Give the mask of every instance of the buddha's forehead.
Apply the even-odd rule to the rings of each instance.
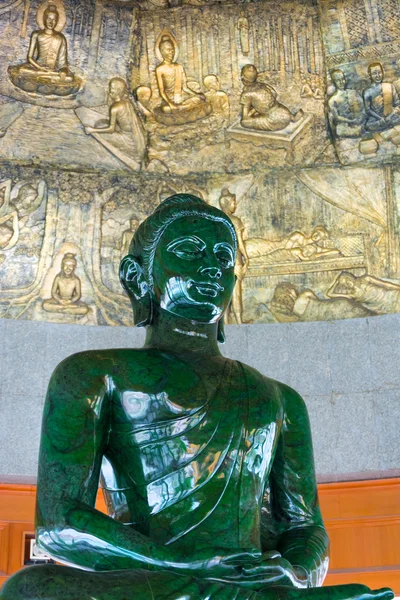
[[[207,245],[222,242],[227,243],[234,248],[236,244],[231,231],[227,223],[223,219],[219,220],[212,214],[201,216],[199,215],[185,216],[180,217],[171,222],[165,229],[160,239],[159,246],[163,246],[179,238],[187,236],[195,236],[203,241]]]

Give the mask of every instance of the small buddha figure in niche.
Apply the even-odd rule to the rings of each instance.
[[[192,122],[207,116],[211,113],[212,109],[211,105],[206,100],[204,94],[194,91],[188,87],[186,74],[183,66],[174,60],[177,53],[176,47],[171,37],[167,35],[163,35],[159,45],[159,51],[163,60],[161,64],[156,67],[156,77],[158,88],[162,101],[159,111],[161,111],[160,120],[165,122],[165,124],[175,124],[177,125]],[[162,115],[167,115],[170,119],[162,119]]]
[[[341,69],[335,69],[331,71],[331,79],[335,89],[334,93],[330,97],[328,101],[328,107],[329,111],[328,116],[330,125],[333,133],[339,138],[350,137],[358,137],[362,135],[363,131],[363,127],[366,117],[363,100],[360,94],[354,90],[348,89],[345,74]]]
[[[105,137],[110,145],[137,162],[140,167],[145,158],[147,147],[147,139],[145,130],[132,102],[129,94],[126,82],[123,78],[115,77],[110,80],[108,88],[109,120],[104,124],[102,119],[94,126],[85,126],[85,132],[87,135],[92,134],[99,134]]]
[[[136,323],[147,328],[146,344],[140,349],[115,349],[80,352],[61,362],[51,378],[44,410],[37,488],[36,543],[59,563],[25,568],[8,580],[0,591],[0,600],[254,600],[392,600],[394,594],[388,589],[373,591],[359,584],[313,589],[322,584],[328,565],[328,539],[319,508],[309,421],[304,401],[293,389],[263,376],[251,367],[222,356],[217,343],[224,340],[223,316],[231,300],[238,243],[235,228],[226,214],[189,193],[168,197],[139,227],[120,266],[120,279],[132,302]],[[108,516],[94,509],[100,475],[107,500]]]
[[[225,120],[229,120],[230,112],[230,107],[228,95],[223,90],[222,92],[219,78],[213,74],[209,74],[204,79],[204,86],[207,90],[205,94],[206,100],[211,104],[212,108],[213,114],[223,117]]]
[[[81,301],[81,283],[80,279],[75,273],[77,262],[75,255],[72,253],[66,253],[62,260],[60,273],[55,278],[52,286],[51,295],[51,299],[43,302],[43,309],[49,312],[60,313],[72,315],[83,316],[87,314],[89,310],[88,306]]]
[[[243,66],[241,73],[241,77],[244,87],[240,99],[240,103],[242,107],[241,125],[245,128],[266,131],[277,131],[285,129],[291,122],[296,122],[302,118],[304,114],[301,109],[294,114],[285,106],[277,101],[277,93],[275,89],[268,84],[258,81],[258,73],[256,67],[251,64]]]
[[[236,258],[235,268],[234,272],[237,279],[235,287],[233,292],[231,308],[237,325],[242,323],[243,302],[242,283],[248,267],[249,259],[244,241],[244,235],[245,227],[241,219],[236,216],[237,204],[236,195],[232,193],[226,187],[222,189],[219,200],[219,204],[224,213],[230,218],[235,228],[238,242],[238,250]]]
[[[68,65],[67,42],[65,37],[61,32],[63,25],[60,21],[60,13],[55,5],[49,3],[42,16],[43,28],[32,33],[28,52],[27,63],[10,67],[8,71],[14,85],[28,92],[36,92],[42,95],[54,95],[66,96],[76,93],[80,88],[81,80],[72,73]]]
[[[371,81],[371,85],[365,89],[363,94],[365,109],[367,117],[365,126],[368,131],[379,132],[390,129],[400,124],[400,98],[393,83],[388,82],[384,82],[384,70],[382,64],[378,62],[373,62],[368,67],[368,73]]]

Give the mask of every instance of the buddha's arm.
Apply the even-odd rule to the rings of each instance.
[[[57,275],[54,280],[53,283],[51,292],[51,296],[56,302],[61,303],[62,303],[62,299],[59,293],[59,275]]]
[[[79,278],[77,277],[76,276],[75,282],[75,286],[71,301],[72,301],[72,303],[78,302],[81,298],[81,282]]]
[[[85,131],[87,134],[98,133],[114,133],[116,129],[117,125],[118,115],[120,108],[115,105],[110,107],[109,116],[109,125],[104,128],[99,128],[87,126],[85,127]]]
[[[372,117],[379,120],[383,120],[381,116],[374,110],[372,103],[372,97],[371,92],[367,90],[364,94],[364,103],[365,109],[367,114]]]
[[[68,70],[68,60],[67,43],[65,38],[63,35],[63,38],[59,52],[58,59],[58,69],[59,71],[64,70]]]
[[[368,275],[367,275],[363,277],[364,281],[365,281],[375,286],[377,286],[386,290],[391,290],[400,291],[400,286],[397,284],[388,281],[382,280],[372,276]]]
[[[49,69],[40,65],[41,64],[37,63],[35,59],[37,43],[38,33],[34,32],[31,37],[30,44],[28,52],[28,63],[34,67],[36,69],[44,71]]]
[[[58,561],[89,570],[110,570],[144,568],[149,569],[169,569],[192,574],[212,570],[222,561],[222,557],[201,557],[197,555],[188,559],[180,559],[172,548],[165,548],[144,535],[94,509],[97,494],[100,470],[108,439],[110,402],[112,395],[118,393],[104,365],[108,362],[103,356],[92,353],[82,353],[70,357],[59,365],[51,378],[44,408],[38,476],[36,521],[36,535],[39,545]],[[223,572],[230,573],[233,567],[221,567]],[[110,370],[113,364],[109,358]]]
[[[164,84],[161,67],[157,67],[156,70],[156,78],[159,91],[161,97],[170,107],[174,106],[174,104],[168,97],[165,91]]]
[[[249,260],[248,254],[244,243],[243,236],[243,229],[238,229],[240,230],[237,230],[238,243],[238,247],[241,254],[243,258],[243,263],[244,271],[246,271],[248,266]]]
[[[283,384],[281,387],[284,410],[284,418],[272,470],[271,488],[274,515],[279,534],[277,549],[295,568],[297,573],[306,576],[308,585],[313,586],[322,584],[328,565],[329,540],[322,519],[319,506],[314,464],[310,427],[307,411],[304,402],[296,392]]]

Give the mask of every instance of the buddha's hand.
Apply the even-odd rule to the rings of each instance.
[[[226,577],[225,581],[243,587],[256,590],[261,589],[267,585],[291,586],[299,588],[307,588],[307,574],[305,570],[299,567],[295,567],[288,561],[281,556],[279,552],[275,551],[271,551],[262,554],[259,558],[252,562],[246,562],[241,565],[237,565],[235,575]],[[231,564],[230,559],[227,564]]]
[[[163,561],[163,566],[168,569],[174,570],[195,576],[199,576],[222,581],[234,581],[240,574],[244,565],[252,565],[259,561],[262,555],[260,551],[238,550],[235,552],[228,553],[227,549],[212,548],[198,551],[189,557],[178,554],[174,557],[170,551]]]

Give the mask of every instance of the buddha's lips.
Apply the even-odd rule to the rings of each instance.
[[[210,297],[214,298],[225,289],[217,283],[209,282],[196,282],[192,280],[189,284],[189,287],[195,287],[199,294]]]

